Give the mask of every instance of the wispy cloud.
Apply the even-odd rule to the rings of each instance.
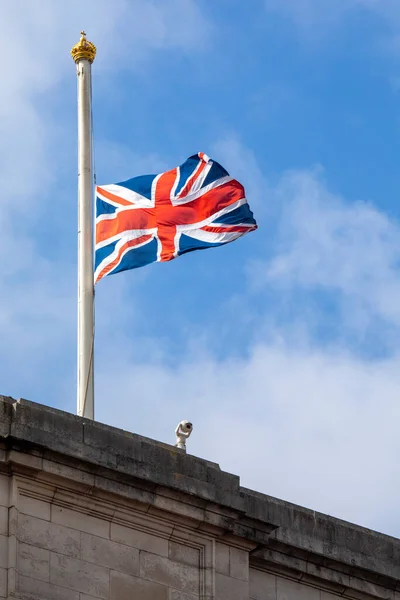
[[[232,132],[222,137],[212,145],[213,157],[222,162],[230,172],[234,173],[236,178],[240,180],[245,186],[247,196],[251,201],[252,207],[262,210],[266,203],[262,200],[268,195],[270,186],[260,166],[254,153],[239,140],[235,133]]]
[[[254,277],[265,285],[276,285],[289,286],[295,293],[298,288],[326,290],[339,293],[361,309],[367,310],[371,319],[378,317],[400,327],[400,225],[366,202],[348,203],[326,189],[318,175],[312,172],[294,172],[285,175],[275,192],[277,201],[283,208],[278,238],[277,254],[266,267],[259,264]]]
[[[182,417],[194,421],[194,433],[188,445],[191,453],[219,462],[223,469],[240,474],[243,485],[365,525],[395,534],[400,532],[397,503],[399,467],[396,457],[400,449],[397,428],[400,413],[398,398],[400,389],[399,356],[370,363],[336,348],[294,347],[286,343],[284,331],[279,342],[267,340],[253,348],[248,358],[237,360],[228,356],[221,361],[195,353],[174,370],[161,362],[142,364],[121,359],[103,366],[98,379],[98,419],[174,443],[173,428]],[[120,356],[125,354],[125,346],[119,346]]]

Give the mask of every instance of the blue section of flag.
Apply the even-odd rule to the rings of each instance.
[[[108,202],[104,201],[97,196],[96,199],[96,214],[97,216],[107,214],[114,214],[117,208],[116,206]]]
[[[224,242],[211,243],[204,241],[182,234],[180,237],[178,254],[182,255],[189,252],[202,249],[206,249],[212,247],[216,247],[224,244]]]
[[[151,200],[152,186],[154,180],[157,175],[143,175],[135,177],[123,182],[118,183],[117,185],[124,187],[141,195],[150,200]]]
[[[212,167],[203,184],[203,188],[210,184],[219,179],[224,177],[229,176],[229,173],[218,163],[214,161]]]
[[[192,175],[198,166],[199,164],[198,156],[196,155],[191,157],[184,163],[179,167],[179,176],[180,176],[178,184],[175,191],[175,194],[178,195],[188,180]]]
[[[101,263],[109,256],[114,252],[117,242],[118,241],[114,241],[114,242],[96,249],[95,256],[95,271]]]
[[[224,224],[230,224],[234,225],[238,223],[248,224],[251,225],[251,224],[256,225],[256,222],[250,209],[247,203],[238,208],[217,218],[213,223]]]
[[[145,245],[129,250],[122,258],[118,265],[113,269],[113,273],[116,273],[145,266],[153,262],[157,261],[157,253],[158,245],[157,240],[153,239]]]

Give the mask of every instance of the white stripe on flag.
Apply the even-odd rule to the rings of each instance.
[[[138,207],[142,207],[147,208],[154,206],[154,202],[146,197],[123,186],[115,184],[109,184],[111,185],[99,186],[96,187],[96,193],[98,197],[114,206],[122,206],[118,202],[114,202],[106,197],[102,195],[98,188],[100,188],[133,204]]]

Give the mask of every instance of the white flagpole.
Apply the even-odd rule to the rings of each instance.
[[[93,248],[93,211],[94,183],[92,149],[92,108],[91,85],[91,66],[96,54],[96,47],[86,39],[86,34],[82,30],[80,41],[71,49],[71,54],[76,64],[78,83],[78,354],[77,377],[77,414],[94,420],[94,374],[93,365],[94,343],[94,293]]]

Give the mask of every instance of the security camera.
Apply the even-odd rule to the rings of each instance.
[[[175,446],[181,449],[186,450],[186,440],[190,435],[193,429],[192,423],[186,420],[180,422],[176,428],[175,432],[176,436],[176,442]]]

